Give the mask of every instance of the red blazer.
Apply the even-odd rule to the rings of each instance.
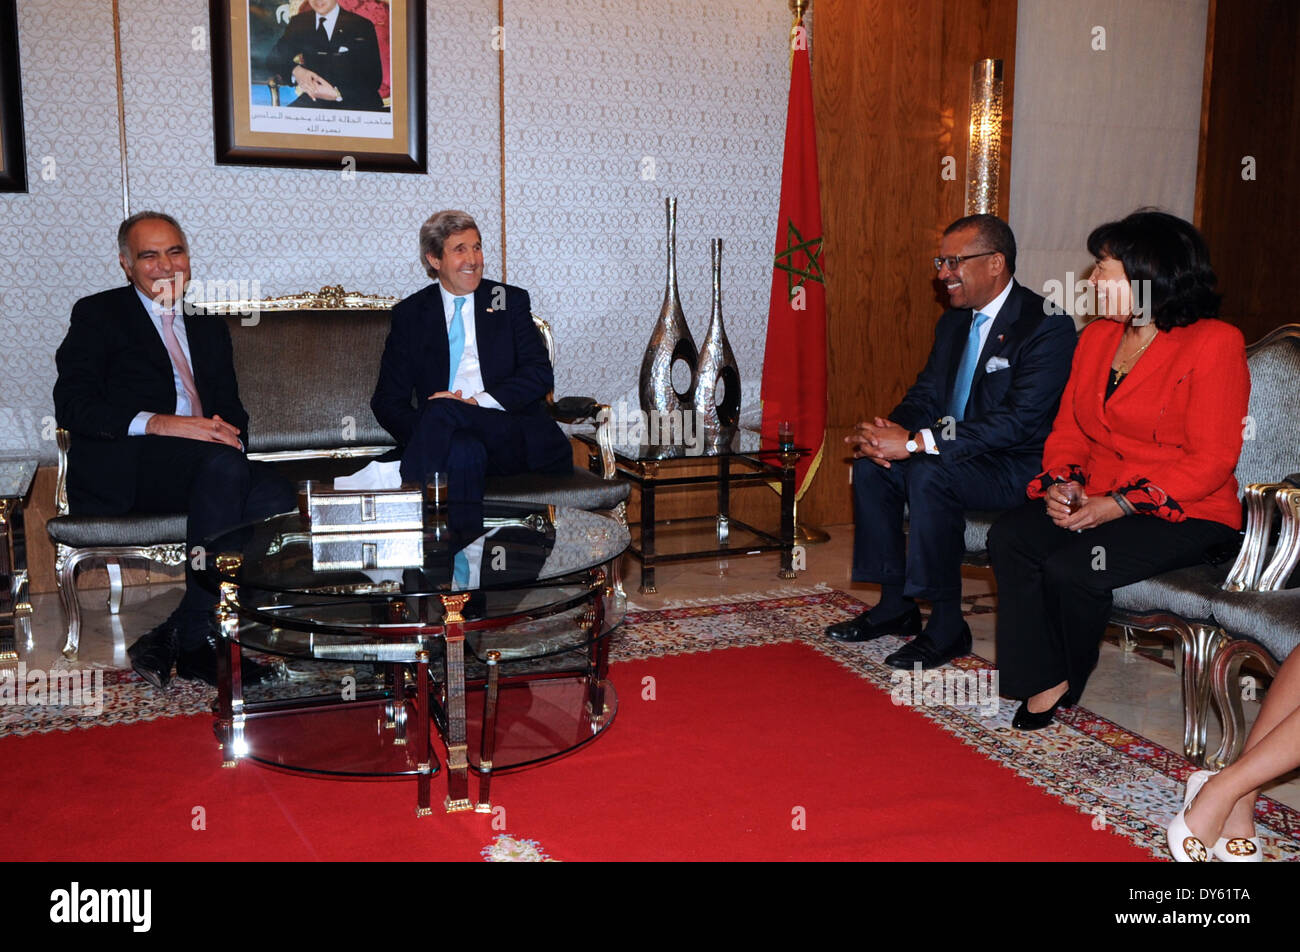
[[[1116,322],[1098,319],[1083,330],[1053,429],[1044,446],[1044,473],[1029,486],[1030,497],[1041,497],[1049,484],[1066,478],[1082,482],[1089,496],[1121,491],[1137,511],[1176,522],[1189,518],[1213,520],[1240,529],[1242,516],[1234,470],[1241,450],[1250,386],[1243,334],[1236,328],[1219,320],[1205,319],[1159,333],[1107,402],[1105,394],[1110,368],[1124,328]]]

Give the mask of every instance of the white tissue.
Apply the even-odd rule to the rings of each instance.
[[[348,476],[336,477],[333,487],[337,490],[372,490],[395,489],[401,487],[400,461],[384,462],[372,461],[358,472]]]

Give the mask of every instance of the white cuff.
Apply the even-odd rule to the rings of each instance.
[[[923,442],[926,454],[931,455],[939,455],[939,451],[936,442],[930,429],[926,428],[919,431],[919,434]]]
[[[147,422],[156,414],[148,411],[140,411],[132,420],[128,428],[128,436],[142,436],[147,434]]]
[[[491,409],[504,411],[506,409],[485,390],[474,395],[473,398],[479,406],[485,407]]]

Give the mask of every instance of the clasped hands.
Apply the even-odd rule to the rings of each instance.
[[[243,450],[238,428],[223,420],[218,414],[212,417],[180,416],[169,414],[155,414],[146,422],[145,434],[182,438],[206,442],[222,443]]]
[[[852,446],[854,458],[867,458],[884,468],[891,468],[891,461],[906,459],[911,455],[905,447],[911,433],[898,424],[877,416],[872,422],[863,421],[856,425],[855,432],[845,438],[845,442]]]
[[[472,405],[478,405],[475,397],[464,397],[461,390],[455,391],[442,391],[432,394],[428,399],[430,400],[442,398],[454,399]]]
[[[334,101],[342,98],[338,89],[313,71],[303,66],[299,65],[294,67],[292,75],[300,90],[314,100],[327,100]]]
[[[1125,515],[1120,506],[1110,495],[1089,497],[1077,483],[1056,483],[1048,488],[1044,497],[1047,514],[1054,524],[1061,528],[1074,531],[1081,531],[1099,526]],[[1078,494],[1076,509],[1071,513],[1064,488],[1068,486],[1074,486]]]

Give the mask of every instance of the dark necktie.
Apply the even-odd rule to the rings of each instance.
[[[318,16],[316,31],[317,39],[322,48],[327,47],[329,42],[328,34],[325,25],[325,17]]]

